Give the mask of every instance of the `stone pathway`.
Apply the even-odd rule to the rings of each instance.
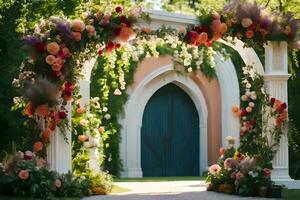
[[[240,199],[244,200],[267,200],[262,198],[246,198],[238,196],[222,194],[214,192],[206,192],[205,181],[175,181],[173,182],[119,182],[115,184],[121,187],[130,189],[131,191],[125,193],[106,195],[108,196],[96,196],[84,198],[84,200],[236,200]],[[267,199],[268,200],[272,199]]]

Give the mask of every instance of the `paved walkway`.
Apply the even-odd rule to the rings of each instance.
[[[104,196],[98,196],[88,197],[84,200],[236,200],[240,199],[244,200],[267,200],[262,198],[245,198],[237,196],[231,195],[222,194],[213,192],[206,192],[205,181],[175,181],[173,182],[120,182],[115,184],[121,187],[130,189],[131,191],[125,193],[115,194]],[[268,200],[272,199],[267,199]]]

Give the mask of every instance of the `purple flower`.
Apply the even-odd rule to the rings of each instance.
[[[56,30],[62,34],[62,35],[66,36],[70,36],[71,34],[71,30],[69,24],[65,23],[58,23],[56,26]]]
[[[41,41],[38,37],[34,36],[25,36],[23,39],[24,46],[25,45],[31,46],[35,46],[39,43],[41,43]]]

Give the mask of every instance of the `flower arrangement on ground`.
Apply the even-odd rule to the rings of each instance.
[[[206,180],[207,184],[207,190],[211,190],[225,193],[230,194],[236,194],[244,196],[261,196],[265,197],[267,194],[267,190],[272,184],[270,176],[271,172],[269,168],[264,167],[264,163],[261,163],[259,159],[257,159],[255,155],[251,157],[247,155],[243,154],[236,149],[232,144],[234,140],[231,136],[227,137],[229,143],[228,147],[224,147],[220,149],[220,157],[217,163],[209,167],[208,176]]]

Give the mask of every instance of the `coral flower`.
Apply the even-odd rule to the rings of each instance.
[[[31,102],[28,102],[25,107],[24,112],[24,114],[30,117],[31,116],[34,114],[34,110]]]
[[[62,184],[60,179],[56,179],[54,183],[54,184],[56,188],[60,188]]]
[[[82,39],[82,36],[80,32],[72,32],[71,34],[73,39],[78,42],[79,41]]]
[[[76,111],[78,114],[81,114],[85,112],[85,108],[77,108]]]
[[[81,142],[85,142],[87,140],[87,136],[85,135],[79,135],[78,138]]]
[[[41,104],[43,105],[39,105],[35,110],[36,114],[40,117],[43,117],[47,115],[48,113],[48,104]]]
[[[58,72],[61,70],[62,66],[61,64],[53,64],[51,67],[53,71]]]
[[[27,180],[29,177],[29,171],[27,170],[20,170],[20,172],[18,174],[19,178],[23,180]]]
[[[222,147],[219,149],[219,153],[221,156],[225,154],[226,150],[226,148]]]
[[[236,116],[238,116],[239,112],[239,108],[237,106],[233,106],[232,109],[233,114]]]
[[[47,51],[52,55],[57,55],[59,53],[60,47],[56,42],[52,42],[48,44],[47,47]]]
[[[126,26],[122,26],[121,30],[118,36],[118,40],[122,42],[126,42],[127,41],[134,35],[134,31],[130,28]]]
[[[63,58],[68,57],[72,56],[71,55],[70,50],[68,48],[64,47],[63,49],[62,47]]]
[[[38,152],[42,150],[43,149],[43,145],[42,142],[38,141],[39,142],[35,142],[34,147],[33,145],[34,152]]]
[[[222,23],[220,26],[220,33],[223,34],[226,32],[227,32],[228,28],[226,23]]]
[[[215,164],[209,167],[209,172],[212,176],[213,174],[214,176],[220,172],[221,168],[218,164]]]
[[[216,19],[212,21],[211,28],[213,31],[213,32],[217,32],[217,33],[221,32],[221,21],[218,19]]]
[[[52,133],[52,130],[50,128],[46,128],[43,132],[43,134],[42,134],[44,139],[47,141],[49,141],[51,133]]]
[[[105,132],[105,128],[102,126],[100,127],[99,128],[99,132],[101,133]]]
[[[254,34],[255,33],[251,30],[248,30],[246,33],[246,37],[249,39],[253,38]]]
[[[52,55],[48,55],[45,60],[46,60],[46,63],[50,65],[53,65],[55,63],[56,57]]]
[[[199,34],[197,41],[198,42],[201,44],[203,44],[207,42],[208,38],[208,34],[204,32],[203,32]]]
[[[83,32],[85,29],[85,25],[83,21],[79,19],[76,19],[72,21],[72,29],[75,31],[79,32]]]

